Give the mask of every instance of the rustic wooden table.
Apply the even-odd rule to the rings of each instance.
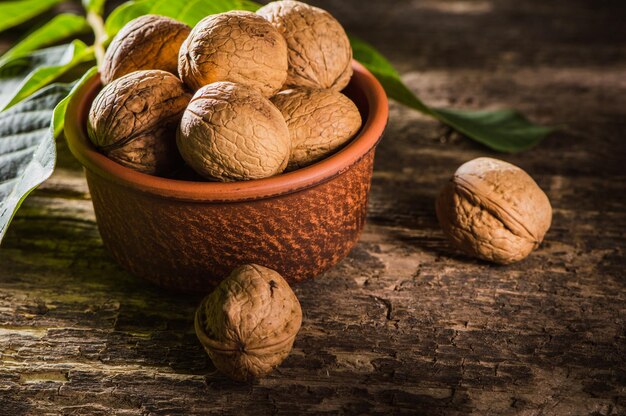
[[[303,326],[291,354],[275,374],[253,384],[237,384],[216,373],[193,333],[192,317],[198,299],[175,295],[146,284],[118,268],[103,249],[82,170],[60,140],[57,172],[25,202],[0,249],[0,414],[93,414],[112,415],[177,414],[435,414],[626,415],[626,279],[624,274],[626,126],[626,8],[621,0],[437,0],[369,2],[329,0],[313,2],[333,11],[350,31],[372,42],[395,63],[412,89],[430,104],[476,108],[508,106],[518,108],[537,121],[564,126],[535,149],[516,155],[496,154],[393,102],[389,127],[378,149],[367,224],[362,238],[349,257],[321,277],[294,287],[304,310]],[[458,165],[477,156],[501,157],[526,169],[549,195],[554,208],[553,224],[542,247],[523,262],[502,268],[474,260],[451,250],[438,227],[433,206],[436,193]]]

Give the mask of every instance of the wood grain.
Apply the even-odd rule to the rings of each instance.
[[[444,0],[369,2],[313,2],[332,11],[350,31],[372,42],[393,60],[412,89],[429,104],[473,108],[514,106],[536,121],[563,127],[535,149],[516,155],[496,154],[393,102],[388,130],[378,150],[368,218],[362,240],[346,260],[325,275],[294,287],[305,316],[293,352],[275,374],[253,384],[237,384],[216,373],[193,332],[193,312],[200,298],[177,296],[144,283],[119,269],[103,250],[82,171],[61,140],[57,173],[26,200],[0,249],[0,414],[129,415],[253,414],[602,415],[626,415],[626,281],[624,271],[626,212],[624,159],[626,124],[626,9],[620,1]],[[549,195],[554,209],[553,224],[542,247],[523,262],[502,268],[471,259],[450,248],[437,225],[433,198],[459,164],[478,156],[498,157],[523,167]]]

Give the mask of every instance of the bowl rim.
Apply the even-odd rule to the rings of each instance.
[[[338,152],[310,166],[271,177],[247,181],[231,182],[202,182],[163,178],[142,173],[123,166],[102,155],[92,146],[82,122],[86,118],[91,102],[101,86],[100,75],[96,74],[77,90],[70,99],[65,116],[65,135],[70,151],[88,171],[117,184],[157,196],[188,201],[225,202],[261,199],[297,192],[327,181],[349,169],[375,147],[381,138],[388,120],[388,101],[384,89],[375,77],[361,64],[353,59],[352,64],[354,74],[350,83],[363,94],[368,105],[368,115],[358,135]]]

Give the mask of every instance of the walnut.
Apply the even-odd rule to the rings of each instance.
[[[206,178],[227,181],[258,179],[275,175],[282,172],[287,165],[290,152],[289,130],[281,113],[271,102],[257,91],[231,82],[217,82],[208,85],[197,91],[183,115],[177,135],[178,148],[184,160],[198,173]]]
[[[229,81],[239,83],[256,89],[268,98],[280,90],[287,76],[287,47],[284,39],[269,22],[254,13],[241,11],[233,11],[206,17],[196,25],[180,49],[178,68],[181,79],[188,85],[196,90],[205,85],[219,81]]]
[[[361,127],[361,116],[355,104],[347,97],[339,92],[328,90],[298,88],[281,92],[275,96],[271,100],[282,113],[289,129],[291,140],[291,154],[287,169],[289,170],[306,166],[320,160],[338,149],[355,135]]]
[[[285,87],[295,87],[300,86],[314,88],[341,90],[347,85],[352,75],[352,49],[348,38],[341,24],[325,10],[296,1],[275,1],[259,9],[257,13],[271,22],[285,38],[287,42],[289,66]]]
[[[195,319],[195,332],[217,369],[235,380],[243,381],[264,376],[280,364],[288,355],[301,325],[302,313],[298,300],[286,281],[276,271],[254,264],[239,266],[208,296],[203,300],[196,312]]]
[[[146,70],[133,72],[115,80],[103,88],[93,101],[89,114],[87,126],[88,135],[96,148],[111,159],[125,166],[144,173],[153,174],[166,173],[180,161],[175,142],[175,132],[183,112],[191,96],[177,77],[167,72],[159,70]]]
[[[459,167],[450,181],[439,195],[436,206],[437,216],[444,232],[454,244],[467,253],[480,258],[502,264],[515,262],[524,258],[533,250],[539,246],[551,224],[552,210],[548,198],[531,177],[521,169],[504,161],[484,157],[472,160]]]
[[[137,70],[158,69],[177,74],[178,51],[191,30],[187,25],[166,17],[154,15],[145,15],[131,21],[122,28],[114,38],[107,49],[101,68],[101,78],[104,84],[108,84],[115,79]]]

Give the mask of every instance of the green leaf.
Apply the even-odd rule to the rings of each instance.
[[[402,104],[434,117],[462,133],[468,137],[497,151],[513,153],[531,148],[555,129],[548,127],[536,125],[530,122],[521,114],[514,110],[477,111],[453,109],[433,108],[426,105],[402,82],[400,76],[387,59],[378,52],[370,45],[359,39],[352,37],[350,39],[353,50],[354,58],[360,62],[380,81],[388,96]]]
[[[49,48],[34,52],[26,57],[18,58],[12,61],[8,67],[0,71],[0,108],[9,108],[38,90],[52,82],[75,66],[79,64],[93,59],[93,50],[78,39],[69,44]]]
[[[0,16],[3,16],[0,20],[0,32],[20,24],[42,13],[63,0],[20,0],[18,1],[10,1],[0,2]]]
[[[76,91],[81,87],[98,72],[96,65],[85,72],[81,78],[75,82],[74,82],[71,90],[68,94],[54,109],[52,121],[52,127],[55,138],[59,136],[64,127],[65,114],[69,101]]]
[[[535,145],[554,130],[553,128],[532,124],[519,112],[509,109],[490,111],[473,111],[454,109],[437,108],[431,110],[438,119],[454,128],[465,135],[495,150],[502,152],[513,153],[529,149]]]
[[[86,19],[82,16],[71,14],[61,14],[56,16],[50,21],[28,35],[12,48],[3,54],[0,60],[0,68],[4,67],[10,62],[17,58],[25,56],[29,53],[38,49],[55,43],[75,34],[82,33],[89,29]]]
[[[71,85],[55,84],[45,88],[8,110],[0,113],[0,241],[1,241],[12,218],[26,196],[37,186],[49,177],[53,170],[56,156],[54,134],[51,124],[54,107],[71,91]]]
[[[107,19],[105,25],[106,31],[109,37],[113,37],[125,24],[134,19],[146,14],[155,14],[170,17],[193,27],[200,20],[208,15],[225,12],[232,10],[241,10],[256,11],[261,5],[249,0],[134,0],[125,3],[114,10]]]
[[[86,11],[98,14],[98,15],[102,15],[103,11],[104,11],[104,7],[106,0],[82,0],[83,7],[84,7]]]

